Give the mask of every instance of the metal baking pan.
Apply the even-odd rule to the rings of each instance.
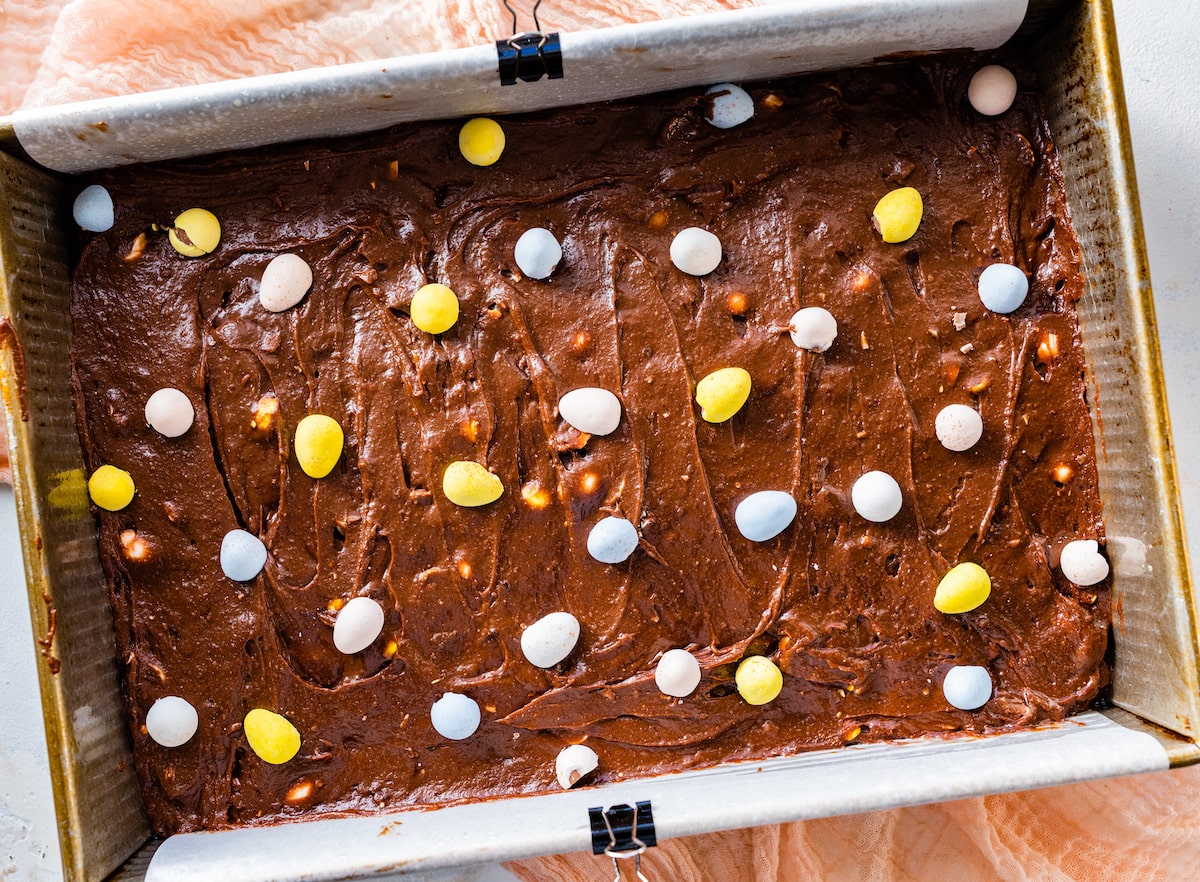
[[[148,880],[389,877],[537,854],[583,850],[593,845],[589,809],[652,802],[655,834],[661,838],[1058,784],[1200,761],[1200,683],[1195,605],[1188,570],[1150,287],[1124,113],[1111,8],[1106,0],[1019,0],[913,0],[885,5],[862,1],[794,4],[560,37],[565,77],[500,87],[494,46],[93,103],[0,120],[0,382],[13,452],[14,480],[35,633],[41,646],[40,682],[66,878]],[[555,794],[375,817],[349,818],[150,840],[129,752],[105,590],[66,375],[71,334],[67,316],[71,171],[247,144],[251,129],[284,138],[375,129],[405,119],[550,106],[665,88],[886,60],[898,54],[944,48],[993,48],[1011,37],[1036,66],[1063,166],[1071,216],[1082,247],[1089,290],[1079,304],[1087,352],[1114,594],[1114,709],[1081,715],[1058,727],[990,738],[867,745]],[[331,94],[346,113],[328,113]]]

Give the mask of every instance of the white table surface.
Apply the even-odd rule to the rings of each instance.
[[[1200,68],[1196,48],[1200,43],[1200,20],[1188,0],[1114,0],[1118,38],[1162,350],[1186,523],[1190,525],[1189,548],[1192,560],[1200,563],[1200,445],[1191,440],[1200,437],[1200,351],[1200,312],[1196,279],[1200,272],[1200,122],[1200,96],[1195,85]],[[0,595],[6,612],[0,618],[0,881],[59,882],[62,877],[36,680],[34,644],[23,589],[24,579],[11,490],[0,488]],[[461,876],[461,882],[498,882],[515,878],[496,866]]]

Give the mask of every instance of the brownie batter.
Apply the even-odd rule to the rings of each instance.
[[[708,124],[703,89],[501,119],[508,145],[495,166],[473,167],[458,152],[459,121],[406,125],[378,135],[108,172],[96,177],[115,198],[116,226],[87,242],[74,280],[74,379],[86,464],[127,469],[138,489],[128,508],[98,518],[144,801],[159,833],[554,791],[556,753],[582,740],[600,756],[594,783],[861,742],[934,734],[999,732],[1060,719],[1087,706],[1107,681],[1108,583],[1079,589],[1057,571],[1057,551],[1070,539],[1104,539],[1075,302],[1085,291],[1053,146],[1034,93],[1023,87],[1012,110],[992,119],[973,112],[964,95],[974,64],[953,59],[751,85],[755,117],[727,131]],[[346,432],[342,459],[327,478],[306,476],[291,449],[294,427],[309,412],[332,416]],[[571,612],[583,625],[576,649],[552,670],[536,669],[520,652],[522,629],[554,611]],[[733,525],[736,504],[758,490],[784,490],[798,501],[798,516],[776,539],[751,543]],[[264,267],[281,252],[301,255],[314,270],[312,292],[287,312],[267,312],[256,295]],[[615,433],[582,435],[557,415],[558,398],[581,385],[613,390],[624,407]],[[693,398],[698,379],[729,365],[750,371],[750,399],[729,422],[705,423]],[[282,765],[267,764],[249,748],[242,719],[254,707],[284,715],[301,733],[300,753]],[[931,602],[941,576],[966,560],[984,566],[993,581],[990,598],[974,612],[944,615]],[[331,640],[338,608],[363,594],[384,606],[384,632],[365,651],[345,656]],[[456,507],[442,494],[442,473],[453,460],[477,461],[502,479],[502,498],[481,508]],[[902,185],[921,192],[925,215],[911,240],[888,245],[871,225],[875,202]],[[164,695],[182,696],[198,710],[199,730],[185,746],[165,749],[146,736],[145,712]],[[996,261],[1018,265],[1032,282],[1028,300],[1009,316],[987,311],[976,293],[980,271]],[[223,226],[219,248],[206,257],[184,258],[170,246],[164,227],[192,206],[213,211]],[[899,515],[878,525],[855,513],[849,489],[869,469],[891,473],[904,493]],[[724,246],[720,266],[699,279],[678,271],[667,253],[675,233],[692,225],[713,231]],[[419,331],[407,314],[415,290],[434,281],[451,287],[461,301],[458,322],[438,336]],[[260,537],[270,552],[263,574],[244,584],[225,577],[218,559],[223,535],[238,527]],[[590,527],[612,513],[635,523],[641,544],[625,564],[601,564],[585,550]],[[523,278],[512,256],[517,237],[533,226],[552,230],[565,254],[547,281]],[[732,679],[739,659],[765,654],[783,670],[782,694],[761,707],[742,700]],[[181,389],[197,409],[194,426],[169,439],[145,425],[143,405],[165,386]],[[461,742],[437,734],[429,707],[447,691],[468,694],[482,709],[480,729]],[[969,452],[947,451],[934,436],[934,416],[952,402],[978,409],[985,433]],[[698,690],[678,700],[655,688],[656,660],[669,648],[690,649],[704,670]],[[986,666],[993,697],[974,712],[952,708],[940,685],[952,665]],[[787,331],[793,312],[820,305],[835,315],[839,335],[823,354],[797,349]]]

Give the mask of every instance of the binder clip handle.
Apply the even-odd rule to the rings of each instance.
[[[641,801],[632,806],[621,804],[604,809],[599,807],[589,808],[589,818],[592,836],[593,853],[609,856],[613,860],[614,882],[620,882],[620,861],[632,858],[637,879],[641,882],[649,882],[641,870],[641,856],[647,848],[656,845],[656,837],[650,801]]]
[[[542,0],[535,0],[532,10],[535,31],[518,33],[517,13],[508,1],[504,0],[504,5],[512,15],[513,35],[506,39],[496,41],[500,79],[503,86],[512,85],[518,81],[533,82],[543,78],[558,79],[563,77],[561,46],[558,33],[543,34],[541,30],[537,12]]]

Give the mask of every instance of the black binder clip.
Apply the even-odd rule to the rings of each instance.
[[[496,41],[501,85],[512,85],[518,81],[533,82],[545,77],[556,79],[563,78],[562,55],[558,33],[541,34],[537,13],[541,0],[534,3],[532,12],[535,32],[517,33],[517,15],[508,2],[504,0],[504,4],[511,14],[513,22],[513,37]]]
[[[620,804],[604,809],[600,807],[589,808],[589,819],[592,838],[593,853],[612,857],[614,870],[614,882],[620,882],[620,869],[619,860],[634,858],[636,878],[642,882],[649,882],[641,871],[641,856],[647,848],[657,845],[651,804],[649,800],[639,802],[634,805]]]

